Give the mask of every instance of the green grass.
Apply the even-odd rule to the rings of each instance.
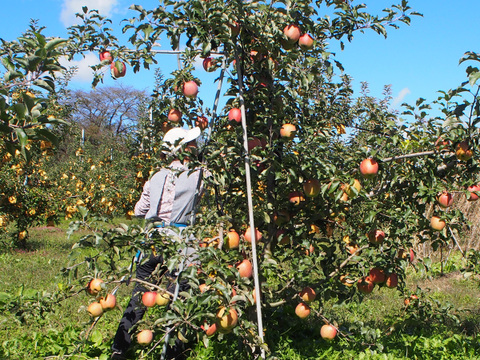
[[[293,309],[282,307],[269,312],[264,322],[267,326],[265,336],[271,351],[270,358],[287,360],[326,359],[480,359],[480,350],[477,336],[480,329],[480,297],[479,282],[476,278],[464,279],[457,268],[451,267],[452,273],[431,278],[412,271],[407,279],[406,288],[415,293],[418,284],[425,290],[421,303],[415,308],[404,307],[404,296],[398,291],[385,288],[377,288],[362,301],[339,305],[337,300],[332,299],[321,304],[321,314],[337,323],[343,333],[331,342],[324,341],[319,335],[321,324],[318,320],[290,321]],[[70,239],[66,237],[67,223],[63,223],[54,228],[42,227],[30,230],[29,250],[10,250],[0,253],[0,282],[3,286],[0,297],[0,359],[55,359],[72,358],[83,359],[108,359],[111,344],[118,322],[129,299],[131,288],[121,287],[117,295],[121,307],[105,314],[95,328],[86,336],[92,322],[84,309],[88,301],[84,293],[64,300],[52,312],[47,303],[28,301],[57,291],[62,282],[61,269],[67,265],[72,246],[83,233],[74,234]],[[247,350],[232,336],[227,335],[221,340],[212,339],[208,347],[200,343],[194,345],[189,359],[248,359]],[[81,343],[82,350],[77,357],[70,356]],[[18,300],[21,293],[23,301],[9,301],[14,298]],[[81,249],[88,256],[88,249]],[[452,313],[456,318],[447,316]]]

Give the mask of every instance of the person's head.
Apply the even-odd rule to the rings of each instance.
[[[178,152],[184,147],[188,152],[190,148],[197,148],[196,139],[200,136],[201,132],[200,128],[196,127],[191,129],[186,129],[177,127],[169,130],[165,135],[163,140],[165,149],[164,152],[167,156],[173,157],[177,157]]]

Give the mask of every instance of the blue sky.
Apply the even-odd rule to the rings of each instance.
[[[416,11],[422,13],[424,17],[413,17],[411,26],[401,24],[399,29],[390,29],[387,39],[368,30],[363,34],[357,33],[352,42],[346,44],[345,50],[341,51],[332,43],[332,49],[336,54],[336,58],[345,66],[345,71],[353,77],[355,90],[359,90],[361,81],[369,82],[371,96],[381,97],[384,85],[392,85],[395,108],[402,102],[414,103],[417,98],[423,97],[430,101],[436,99],[438,90],[447,90],[457,86],[466,79],[465,72],[466,64],[458,65],[459,58],[467,51],[478,51],[478,39],[480,32],[480,23],[477,15],[480,11],[480,1],[472,0],[441,1],[425,0],[410,0],[409,4]],[[127,9],[134,0],[17,0],[3,2],[0,17],[0,37],[9,40],[16,38],[27,29],[30,19],[38,19],[41,26],[46,26],[45,34],[51,36],[66,36],[66,28],[74,22],[74,13],[81,10],[82,5],[99,9],[102,13],[113,19],[113,26],[118,29],[121,20],[133,14]],[[151,90],[153,83],[153,73],[144,70],[137,74],[127,71],[127,76],[121,81],[137,88]],[[71,87],[89,89],[90,79],[85,62],[97,63],[97,54],[91,54],[86,60],[78,59],[81,73],[77,80],[71,83]],[[176,56],[166,55],[159,61],[162,71],[166,76],[177,67]],[[374,14],[391,5],[393,0],[364,0],[368,7]],[[202,68],[196,75],[205,83],[213,81],[216,74],[205,74]],[[157,4],[158,0],[138,0],[146,8],[151,8]],[[114,85],[114,80],[107,76],[104,85]],[[199,95],[203,98],[201,88]],[[207,106],[209,99],[205,98]]]

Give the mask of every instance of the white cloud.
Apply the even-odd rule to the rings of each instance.
[[[60,60],[60,64],[68,68],[77,67],[77,71],[75,75],[72,80],[76,81],[85,82],[91,82],[93,78],[93,71],[90,67],[91,65],[95,65],[99,63],[99,59],[97,54],[91,53],[87,53],[83,59],[77,60],[68,61],[64,58]]]
[[[412,92],[407,88],[403,88],[393,100],[393,104],[391,104],[395,107],[403,102],[404,98],[409,94]]]
[[[99,11],[100,15],[105,16],[110,16],[112,13],[119,0],[63,0],[62,10],[60,16],[62,23],[67,27],[77,23],[76,13],[82,13],[82,7],[85,6],[90,10],[94,9]]]

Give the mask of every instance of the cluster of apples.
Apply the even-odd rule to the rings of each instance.
[[[374,268],[370,270],[370,271],[368,276],[360,278],[357,282],[357,288],[361,293],[368,294],[372,292],[375,285],[381,285],[383,284],[389,288],[396,288],[398,284],[398,275],[395,273],[385,273],[384,270],[378,268]],[[340,279],[345,285],[349,286],[353,285],[352,282],[347,282],[346,276]]]
[[[105,289],[105,284],[103,280],[98,278],[93,278],[95,279],[90,280],[86,287],[87,293],[93,296],[97,297],[97,300],[89,304],[87,310],[91,317],[96,317],[101,316],[104,312],[112,309],[116,307],[116,297],[114,294],[108,293],[103,297],[98,297],[101,291]]]
[[[283,29],[284,37],[282,40],[282,44],[285,49],[288,50],[292,49],[296,43],[304,50],[308,50],[313,48],[314,44],[314,40],[310,34],[306,33],[302,33],[299,26],[295,24],[289,24]]]
[[[115,79],[120,78],[125,76],[126,72],[126,64],[123,62],[119,60],[114,61],[112,54],[107,50],[102,50],[99,55],[99,58],[102,63],[110,64],[110,69],[112,78]]]

